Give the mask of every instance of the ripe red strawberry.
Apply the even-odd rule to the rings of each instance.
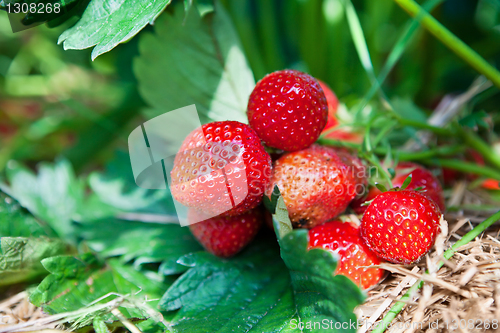
[[[190,220],[195,221],[204,220],[204,221],[188,225],[194,236],[207,251],[217,256],[225,258],[233,256],[239,252],[247,245],[251,242],[258,232],[262,223],[261,208],[257,208],[237,216],[218,216],[203,220],[203,214],[191,209],[188,216]]]
[[[317,80],[323,91],[325,95],[327,101],[328,111],[328,120],[325,129],[328,127],[333,127],[339,124],[336,118],[337,108],[338,110],[339,101],[336,95],[327,84],[322,81],[318,79],[319,80]]]
[[[442,186],[439,181],[429,170],[418,164],[410,162],[400,162],[395,169],[396,175],[392,181],[393,187],[401,187],[408,176],[411,174],[412,178],[411,182],[406,189],[413,190],[422,187],[421,193],[429,197],[438,205],[441,210],[445,211],[445,206]],[[373,199],[382,192],[376,188],[371,188],[365,200],[354,200],[351,206],[358,214],[362,214],[367,208],[367,206],[362,206],[362,203]]]
[[[332,219],[343,212],[351,201],[356,195],[356,179],[354,173],[356,169],[348,159],[341,157],[335,149],[318,145],[314,145],[306,149],[299,151],[285,154],[275,162],[271,182],[266,194],[269,198],[275,185],[277,185],[287,207],[293,226],[311,228]]]
[[[266,144],[272,147],[289,151],[295,151],[308,147],[317,140],[327,121],[327,101],[318,81],[309,75],[295,70],[283,70],[266,75],[256,86],[250,96],[248,106],[248,114],[249,124]]]
[[[363,161],[359,158],[355,156],[350,153],[345,149],[337,148],[336,151],[339,156],[344,163],[348,165],[352,164],[353,170],[352,174],[355,180],[355,191],[356,195],[355,199],[358,198],[363,197],[366,193],[368,185],[368,179],[369,171],[367,167]]]
[[[343,128],[336,129],[331,132],[331,129],[339,125],[337,117],[337,113],[339,102],[337,97],[327,84],[319,80],[318,81],[327,99],[328,111],[328,117],[326,125],[323,130],[322,134],[328,131],[325,138],[356,143],[360,143],[364,140],[362,134],[350,132]]]
[[[441,212],[435,203],[419,192],[410,190],[402,190],[400,191],[389,191],[378,195],[368,207],[361,221],[361,236],[368,247],[381,258],[394,263],[410,264],[416,262],[430,250],[439,232]]]
[[[366,289],[378,283],[384,274],[383,270],[378,268],[365,268],[367,266],[380,264],[380,259],[373,253],[369,249],[362,241],[359,234],[359,229],[347,222],[336,221],[332,221],[316,227],[309,231],[309,249],[314,248],[322,248],[331,251],[339,256],[339,260],[337,268],[334,274],[340,274],[348,277],[363,288]]]
[[[174,165],[171,172],[171,191],[174,198],[186,207],[198,209],[210,217],[221,215],[238,215],[256,207],[261,201],[264,192],[269,182],[271,171],[271,160],[255,132],[247,125],[234,121],[221,121],[207,124],[189,134],[183,143],[174,161]]]

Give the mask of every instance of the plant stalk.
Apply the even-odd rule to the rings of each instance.
[[[446,28],[441,23],[428,13],[413,0],[394,0],[400,7],[417,20],[425,28],[451,50],[468,64],[493,82],[494,85],[500,88],[500,72],[477,53]]]

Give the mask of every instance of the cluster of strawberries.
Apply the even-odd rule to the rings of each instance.
[[[323,248],[333,252],[340,258],[336,273],[348,276],[364,289],[377,283],[383,275],[382,269],[365,267],[378,264],[383,260],[398,263],[408,264],[416,262],[430,250],[440,229],[439,224],[444,204],[441,185],[431,172],[414,163],[401,163],[395,167],[394,189],[384,192],[374,188],[367,191],[369,174],[365,162],[346,150],[315,144],[322,132],[337,125],[336,114],[338,101],[335,95],[326,85],[307,74],[292,69],[270,73],[257,83],[249,99],[248,114],[249,125],[233,121],[214,122],[204,125],[190,134],[185,140],[174,162],[171,191],[175,199],[191,209],[188,216],[192,233],[208,251],[218,256],[229,257],[237,253],[255,237],[264,219],[261,203],[264,195],[270,197],[275,187],[279,188],[294,228],[309,228],[309,248]],[[360,225],[335,219],[350,206],[357,214],[363,214]],[[332,139],[358,141],[357,135],[336,129],[326,134]],[[403,189],[399,188],[411,173],[411,183]],[[274,164],[263,143],[273,149]]]

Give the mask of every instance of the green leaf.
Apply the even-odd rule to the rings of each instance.
[[[74,225],[71,221],[111,214],[114,210],[101,202],[94,196],[85,196],[85,183],[76,177],[70,164],[63,159],[54,164],[42,163],[39,168],[38,175],[34,175],[31,171],[14,162],[9,163],[7,170],[7,178],[11,186],[2,185],[2,189],[12,196],[35,216],[46,222],[59,236],[70,242],[75,242]]]
[[[202,250],[202,248],[190,233],[189,228],[180,226],[176,224],[167,224],[145,223],[113,219],[106,219],[87,222],[81,224],[80,236],[85,240],[91,249],[106,257],[121,256],[121,261],[126,262],[133,260],[136,267],[148,263],[161,263],[160,270],[160,274],[177,274],[185,271],[186,267],[176,263],[180,257],[189,253]]]
[[[186,13],[181,3],[174,6],[173,14],[167,13],[159,18],[155,24],[155,34],[145,34],[140,41],[140,56],[135,62],[134,70],[139,82],[139,89],[144,99],[153,108],[145,113],[149,119],[169,111],[194,104],[203,122],[219,120],[236,120],[247,123],[246,110],[249,95],[256,84],[245,58],[237,36],[229,18],[220,4],[215,2],[215,11],[206,11],[202,17],[195,6],[188,6]]]
[[[219,259],[205,252],[193,254],[184,257],[178,262],[191,268],[176,281],[162,298],[159,305],[160,309],[171,311],[180,309],[171,322],[173,332],[232,332],[236,331],[277,332],[289,324],[295,313],[290,285],[290,278],[286,268],[280,258],[278,248],[269,240],[255,244],[239,256],[231,260],[225,260]]]
[[[0,237],[0,285],[5,285],[27,281],[33,278],[47,273],[40,263],[41,259],[66,253],[66,246],[62,241],[58,240],[45,238],[5,237]]]
[[[170,0],[133,1],[113,0],[92,0],[83,14],[80,20],[71,28],[65,31],[59,38],[58,43],[63,43],[64,49],[76,49],[80,50],[95,46],[92,52],[92,59],[114,48],[120,43],[127,41],[133,37],[149,23],[153,23],[158,16],[166,7],[170,2]]]
[[[387,189],[383,184],[377,183],[375,185],[377,189],[381,191],[382,192],[387,192]]]
[[[271,198],[267,197],[267,195],[264,195],[263,200],[264,205],[267,210],[272,214],[275,214],[278,198],[280,197],[280,193],[279,189],[276,184],[271,195]]]
[[[337,260],[331,252],[320,249],[307,250],[308,244],[308,230],[303,229],[290,232],[280,241],[281,255],[290,272],[294,295],[295,304],[299,316],[302,322],[313,321],[321,322],[324,320],[342,325],[349,322],[348,329],[334,329],[330,332],[355,332],[355,329],[349,329],[352,323],[356,323],[356,317],[353,312],[355,307],[363,302],[365,297],[362,291],[348,278],[342,275],[333,275],[337,266]]]
[[[101,201],[122,211],[152,213],[150,214],[176,215],[174,204],[169,190],[149,190],[138,187],[135,182],[131,165],[129,154],[121,151],[117,151],[110,163],[107,164],[105,172],[94,172],[89,175],[89,186]]]
[[[477,129],[479,127],[489,128],[488,127],[488,125],[485,119],[488,118],[488,114],[483,110],[480,110],[482,111],[472,113],[467,115],[458,121],[461,126]]]
[[[29,237],[50,236],[54,235],[53,231],[47,226],[40,223],[30,214],[22,209],[20,205],[13,199],[0,191],[0,237]]]
[[[53,257],[42,260],[43,265],[51,274],[42,281],[30,296],[30,301],[37,306],[41,306],[44,312],[50,314],[62,313],[80,310],[81,314],[71,320],[75,329],[92,324],[95,316],[100,315],[103,321],[108,322],[117,320],[110,312],[111,308],[105,306],[96,314],[89,306],[95,304],[104,304],[120,297],[129,302],[120,302],[119,310],[126,318],[144,318],[149,317],[150,305],[134,302],[134,297],[138,299],[139,295],[154,299],[159,297],[166,287],[163,283],[148,278],[130,266],[123,265],[115,260],[108,261],[105,267],[94,255],[87,253],[77,257],[69,256],[63,256]],[[88,312],[84,310],[89,307]]]
[[[275,216],[273,214],[273,223],[281,249],[281,256],[290,273],[292,286],[294,291],[294,301],[298,316],[302,322],[313,321],[321,322],[325,320],[334,324],[339,322],[343,330],[331,330],[345,332],[349,331],[356,332],[350,328],[352,323],[356,323],[356,317],[353,312],[354,308],[364,301],[364,293],[348,278],[341,275],[333,275],[337,266],[337,259],[331,252],[320,249],[308,250],[308,229],[293,230],[283,198],[279,197]],[[347,330],[341,325],[345,323],[349,323]]]
[[[403,190],[407,188],[410,184],[412,180],[412,174],[409,174],[406,178],[401,186],[402,191]]]
[[[190,268],[170,287],[160,301],[159,308],[166,311],[177,311],[171,321],[173,332],[232,332],[236,331],[255,332],[323,332],[322,320],[326,320],[332,328],[331,332],[355,332],[350,327],[356,327],[356,318],[353,312],[354,307],[363,301],[363,294],[353,282],[344,276],[332,276],[337,262],[331,253],[319,249],[307,251],[307,229],[285,233],[281,242],[281,259],[275,242],[262,236],[240,255],[230,260],[219,259],[206,252],[199,252],[182,257],[178,262]],[[308,322],[316,323],[314,327],[306,326],[303,330],[299,329],[299,323],[305,324]],[[344,323],[344,329],[335,330],[335,323]],[[275,226],[287,228],[285,222],[282,226],[275,220]],[[278,210],[282,201],[281,197],[278,201]]]
[[[93,320],[93,327],[96,333],[110,333],[110,332],[106,324],[102,319],[101,316],[95,316]]]
[[[281,239],[288,234],[293,231],[293,228],[289,216],[286,205],[282,196],[280,196],[277,201],[276,210],[275,214],[273,216],[273,223],[275,231],[279,239]]]

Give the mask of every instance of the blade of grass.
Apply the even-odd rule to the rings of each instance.
[[[422,163],[444,167],[463,172],[487,177],[488,178],[492,178],[500,180],[500,172],[495,169],[485,166],[481,166],[474,163],[464,161],[460,160],[450,159],[439,159],[425,159],[421,161]]]
[[[385,80],[394,67],[400,59],[420,25],[418,21],[412,19],[407,25],[407,27],[394,46],[391,51],[378,77],[378,81],[377,83],[381,85]],[[362,110],[367,105],[379,88],[379,85],[376,84],[371,86],[368,92],[366,93],[361,102],[357,107],[357,109]],[[422,7],[427,11],[431,11],[445,0],[428,0]]]
[[[369,51],[367,45],[366,40],[364,36],[363,30],[356,12],[355,8],[350,0],[345,0],[345,11],[348,24],[355,47],[362,65],[366,72],[371,83],[376,86],[382,99],[388,101],[385,95],[381,89],[381,86],[375,74]]]
[[[412,299],[415,292],[423,286],[423,281],[414,284],[393,306],[371,333],[381,333],[385,331],[397,315],[399,314],[406,304],[406,302]],[[500,219],[500,210],[498,212],[492,215],[465,235],[443,254],[443,257],[447,260],[449,260],[459,248],[467,244],[474,239],[494,223]],[[441,261],[437,264],[437,270],[443,266],[445,262]]]
[[[421,7],[414,0],[394,0],[400,7],[417,20],[425,28],[446,46],[467,63],[490,80],[498,87],[500,88],[500,72],[477,53],[457,37]]]
[[[262,47],[268,71],[282,70],[285,65],[277,26],[275,2],[267,0],[257,0],[258,20],[258,26],[262,43]]]
[[[247,56],[247,59],[252,69],[256,82],[268,73],[267,72],[262,57],[258,42],[256,38],[254,23],[251,17],[251,12],[250,8],[251,4],[250,0],[242,0],[238,1],[230,1],[228,4],[229,10],[233,20],[232,20],[238,33],[241,42]]]

